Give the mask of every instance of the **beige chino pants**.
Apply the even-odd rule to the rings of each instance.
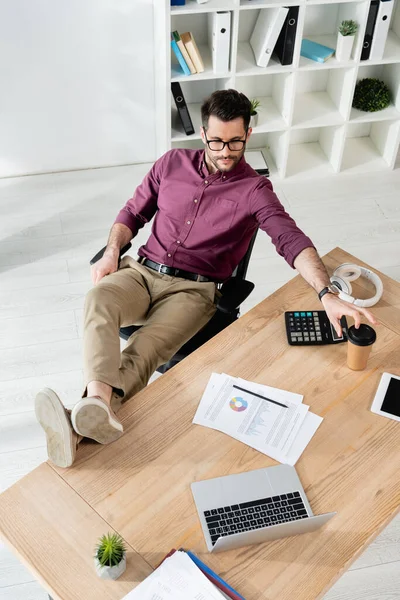
[[[124,257],[118,271],[103,278],[86,296],[84,312],[84,371],[85,387],[91,381],[101,381],[115,388],[111,404],[116,412],[122,403],[146,386],[150,377],[158,367],[166,362],[196,333],[210,320],[216,309],[216,285],[212,282],[197,282],[161,274],[145,267],[130,257]],[[141,328],[130,337],[124,350],[120,352],[119,327],[142,323]]]

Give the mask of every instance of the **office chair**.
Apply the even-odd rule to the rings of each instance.
[[[251,254],[258,230],[256,230],[250,242],[247,252],[238,265],[230,278],[222,284],[218,284],[217,287],[221,294],[217,304],[217,309],[214,315],[207,324],[188,341],[180,349],[168,362],[158,367],[157,372],[164,373],[240,317],[240,306],[243,302],[250,294],[254,288],[254,283],[250,282],[245,279]],[[119,332],[122,339],[128,340],[131,335],[141,327],[140,325],[133,325],[126,327],[122,327]],[[106,247],[104,247],[90,260],[91,266],[103,256]],[[131,243],[129,243],[121,249],[119,259],[131,248]]]

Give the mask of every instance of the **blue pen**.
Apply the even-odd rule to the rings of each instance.
[[[203,571],[207,573],[224,586],[242,600],[246,599],[241,595],[225,581],[220,577],[206,565],[195,555],[191,551],[186,550],[186,552],[196,565]]]

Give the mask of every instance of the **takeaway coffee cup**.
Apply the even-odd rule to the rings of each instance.
[[[348,343],[347,364],[350,369],[355,370],[362,370],[366,368],[370,352],[373,344],[376,340],[376,333],[374,329],[368,325],[362,323],[357,330],[353,324],[348,330]]]

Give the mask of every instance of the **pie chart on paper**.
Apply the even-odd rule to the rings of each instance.
[[[241,412],[247,409],[248,405],[248,402],[244,399],[240,397],[233,397],[230,401],[230,405],[231,409],[237,412]]]

